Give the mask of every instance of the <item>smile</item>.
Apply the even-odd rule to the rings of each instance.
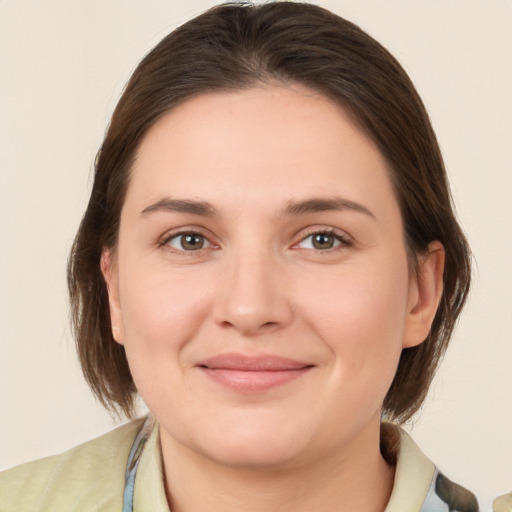
[[[258,393],[266,391],[278,386],[284,385],[302,376],[315,366],[314,365],[282,357],[269,355],[255,356],[247,356],[240,354],[222,354],[208,359],[198,365],[199,369],[215,382],[236,392],[249,393]]]

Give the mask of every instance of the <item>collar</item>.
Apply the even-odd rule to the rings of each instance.
[[[159,436],[159,426],[150,415],[146,419],[132,446],[128,460],[126,471],[123,508],[122,512],[150,511],[154,512],[170,512],[164,487],[163,464],[161,456]]]
[[[390,438],[398,437],[399,442],[393,490],[385,512],[447,512],[454,510],[465,512],[478,512],[478,504],[473,494],[447,479],[421,451],[408,434],[396,425],[388,424],[384,430]],[[134,512],[150,510],[154,512],[170,512],[164,487],[163,466],[160,449],[159,426],[149,415],[132,444],[126,471],[123,512]],[[382,442],[387,443],[385,437]]]
[[[433,463],[425,456],[407,433],[395,425],[387,424],[390,429],[394,429],[395,433],[399,433],[399,450],[397,456],[394,484],[391,496],[387,506],[384,512],[402,512],[406,511],[431,512],[427,509],[422,508],[430,489],[436,469]]]
[[[433,463],[426,457],[406,432],[394,424],[386,424],[389,431],[399,435],[399,447],[397,458],[393,490],[385,512],[449,512],[453,511],[466,512],[479,512],[479,507],[476,497],[470,492],[461,486],[451,481],[435,467]]]

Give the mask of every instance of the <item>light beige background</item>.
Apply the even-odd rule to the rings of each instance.
[[[66,449],[110,429],[115,424],[93,400],[81,377],[69,332],[65,279],[66,256],[88,198],[93,160],[120,90],[139,59],[171,29],[213,4],[209,1],[111,0],[0,0],[0,469]],[[426,104],[444,152],[459,216],[472,244],[477,263],[471,299],[425,407],[409,430],[426,453],[454,480],[465,484],[479,495],[484,511],[489,509],[491,497],[512,490],[512,344],[511,327],[512,179],[512,2],[508,0],[432,0],[428,2],[409,0],[335,0],[317,2],[356,22],[390,49],[410,74]]]

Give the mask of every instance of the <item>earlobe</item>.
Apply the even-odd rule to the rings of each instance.
[[[443,292],[443,277],[445,257],[445,250],[440,241],[434,241],[429,244],[427,253],[419,257],[417,274],[411,280],[409,292],[409,301],[403,341],[403,349],[419,345],[427,338]]]
[[[101,271],[107,287],[112,333],[114,339],[118,344],[123,344],[123,325],[119,297],[118,274],[114,259],[114,255],[112,251],[108,249],[103,249],[100,262]]]

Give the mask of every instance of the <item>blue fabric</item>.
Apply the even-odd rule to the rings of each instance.
[[[133,512],[133,505],[134,489],[136,474],[142,453],[145,445],[153,429],[154,421],[151,416],[148,416],[145,421],[141,429],[137,435],[131,448],[127,464],[125,476],[125,485],[123,497],[123,507],[122,512]]]
[[[440,473],[436,467],[429,490],[421,510],[421,512],[479,512],[479,507],[475,496],[464,488],[452,482],[441,473]]]

